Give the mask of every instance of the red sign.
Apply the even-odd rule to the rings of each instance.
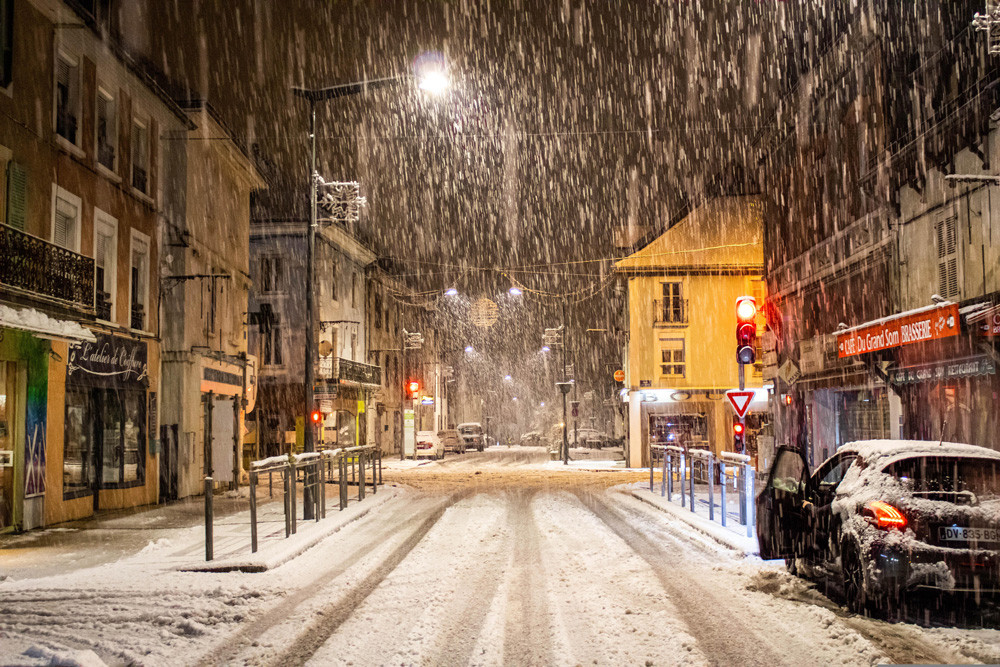
[[[625,372],[620,369],[615,371],[614,376],[615,381],[619,382],[623,382],[625,379]]]
[[[969,314],[967,318],[967,323],[972,331],[978,331],[980,336],[995,337],[1000,336],[1000,304],[986,305],[982,310]]]
[[[727,397],[738,417],[743,418],[747,414],[749,406],[755,394],[755,391],[742,391],[733,389],[726,392]]]
[[[843,358],[958,335],[960,327],[958,304],[949,304],[936,307],[927,308],[914,312],[878,321],[837,335],[839,357]]]

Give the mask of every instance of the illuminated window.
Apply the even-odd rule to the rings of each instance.
[[[661,376],[678,377],[684,377],[686,364],[685,359],[684,339],[661,339],[660,343],[661,363]]]

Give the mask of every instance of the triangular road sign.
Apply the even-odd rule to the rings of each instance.
[[[734,389],[726,392],[727,397],[738,417],[743,418],[746,414],[750,404],[755,394],[755,391],[742,391]]]

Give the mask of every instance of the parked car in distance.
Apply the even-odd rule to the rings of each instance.
[[[762,559],[785,558],[790,568],[835,584],[842,592],[849,609],[858,612],[873,611],[892,616],[904,595],[921,590],[940,594],[996,598],[1000,592],[1000,452],[978,446],[932,441],[873,441],[848,443],[811,473],[802,452],[784,446],[778,449],[757,503],[757,531]]]
[[[444,449],[442,441],[434,431],[418,431],[416,439],[416,457],[430,457],[436,459],[442,459],[444,456]]]
[[[485,445],[484,431],[481,423],[463,423],[458,425],[457,429],[463,440],[467,449],[475,449],[480,452],[484,451]]]
[[[457,429],[447,429],[438,432],[438,438],[441,440],[444,452],[453,452],[459,454],[465,453],[466,447]]]
[[[520,440],[520,446],[529,446],[536,447],[545,445],[544,436],[540,433],[536,431],[531,431],[521,435]]]

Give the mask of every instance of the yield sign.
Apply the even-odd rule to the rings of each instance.
[[[755,391],[742,391],[734,389],[726,391],[726,396],[733,407],[738,417],[744,418],[748,410],[750,403],[754,396]]]

